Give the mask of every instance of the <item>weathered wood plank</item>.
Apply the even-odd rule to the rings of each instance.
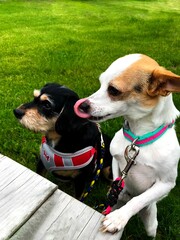
[[[95,210],[94,213],[88,223],[85,227],[81,233],[78,238],[78,240],[86,240],[84,239],[93,240],[119,240],[121,238],[122,234],[122,232],[114,233],[116,234],[107,233],[103,233],[99,230],[101,225],[101,222],[104,217],[105,216],[101,216],[103,215],[97,212]]]
[[[22,240],[26,239],[31,240],[92,240],[120,240],[120,234],[118,233],[113,235],[106,233],[101,233],[99,230],[101,220],[103,216],[91,208],[80,202],[70,196],[59,190],[57,190],[57,186],[14,161],[0,154],[0,240],[8,239],[17,240]]]
[[[0,158],[0,239],[7,239],[28,220],[31,216],[46,200],[57,188],[57,186],[44,178],[36,174],[32,171],[28,169],[7,157],[1,155]]]
[[[100,222],[103,217],[101,214],[89,207],[66,194],[59,190],[57,190],[36,212],[29,221],[24,224],[19,231],[10,239],[15,240],[19,240],[23,239],[34,240],[72,240],[119,240],[120,238],[119,233],[114,235],[106,233],[99,232]]]
[[[7,187],[11,182],[24,172],[27,171],[27,168],[17,167],[15,166],[20,166],[15,162],[10,160],[3,156],[4,157],[0,158],[0,190],[1,191]]]

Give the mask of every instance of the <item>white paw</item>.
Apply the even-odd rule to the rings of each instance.
[[[108,232],[114,233],[123,229],[127,223],[129,219],[127,216],[127,215],[123,210],[119,209],[109,214],[102,220],[102,224],[103,226],[101,228],[102,231],[105,232],[107,231]]]

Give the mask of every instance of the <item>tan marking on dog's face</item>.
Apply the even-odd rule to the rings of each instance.
[[[34,97],[36,97],[36,98],[40,96],[40,90],[36,90],[36,88],[33,93]]]
[[[37,109],[31,108],[33,109],[29,109],[25,110],[25,114],[20,121],[20,123],[30,130],[37,132],[46,133],[51,130],[54,130],[55,124],[56,121],[58,117],[54,117],[50,119],[47,119],[38,113]]]
[[[47,101],[45,100],[49,101],[49,97],[45,94],[42,94],[40,97],[41,102],[42,101]]]
[[[118,93],[114,96],[109,93],[109,97],[114,101],[131,100],[135,99],[134,100],[141,105],[147,107],[151,107],[155,106],[159,98],[158,96],[154,97],[149,96],[147,92],[147,91],[149,84],[149,80],[151,77],[151,75],[154,70],[157,66],[159,66],[157,62],[154,60],[148,57],[143,55],[141,59],[140,59],[134,63],[124,71],[119,76],[109,82],[109,87],[113,87],[117,89],[119,91],[119,95]]]

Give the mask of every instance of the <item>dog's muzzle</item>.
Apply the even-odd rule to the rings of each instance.
[[[105,121],[103,120],[111,115],[109,114],[101,116],[93,116],[93,113],[91,116],[91,112],[92,110],[90,101],[86,98],[82,99],[81,99],[76,102],[74,106],[74,110],[77,116],[82,117],[80,118],[85,118],[91,121],[96,122],[100,122]]]

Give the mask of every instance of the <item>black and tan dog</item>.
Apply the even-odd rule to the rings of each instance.
[[[99,128],[96,124],[85,119],[78,117],[74,112],[73,106],[79,98],[77,94],[64,86],[53,83],[48,83],[40,90],[34,90],[34,99],[32,102],[23,104],[14,110],[14,114],[23,126],[35,132],[40,132],[45,135],[42,140],[40,152],[40,160],[37,167],[37,173],[43,175],[47,170],[57,177],[62,180],[73,180],[75,185],[75,197],[79,199],[83,191],[88,180],[90,180],[95,172],[103,153],[101,148],[102,138]],[[105,173],[106,177],[110,179],[111,173],[111,167],[112,158],[109,151],[110,138],[103,134],[103,139],[105,144],[104,157],[104,163],[102,172]]]

